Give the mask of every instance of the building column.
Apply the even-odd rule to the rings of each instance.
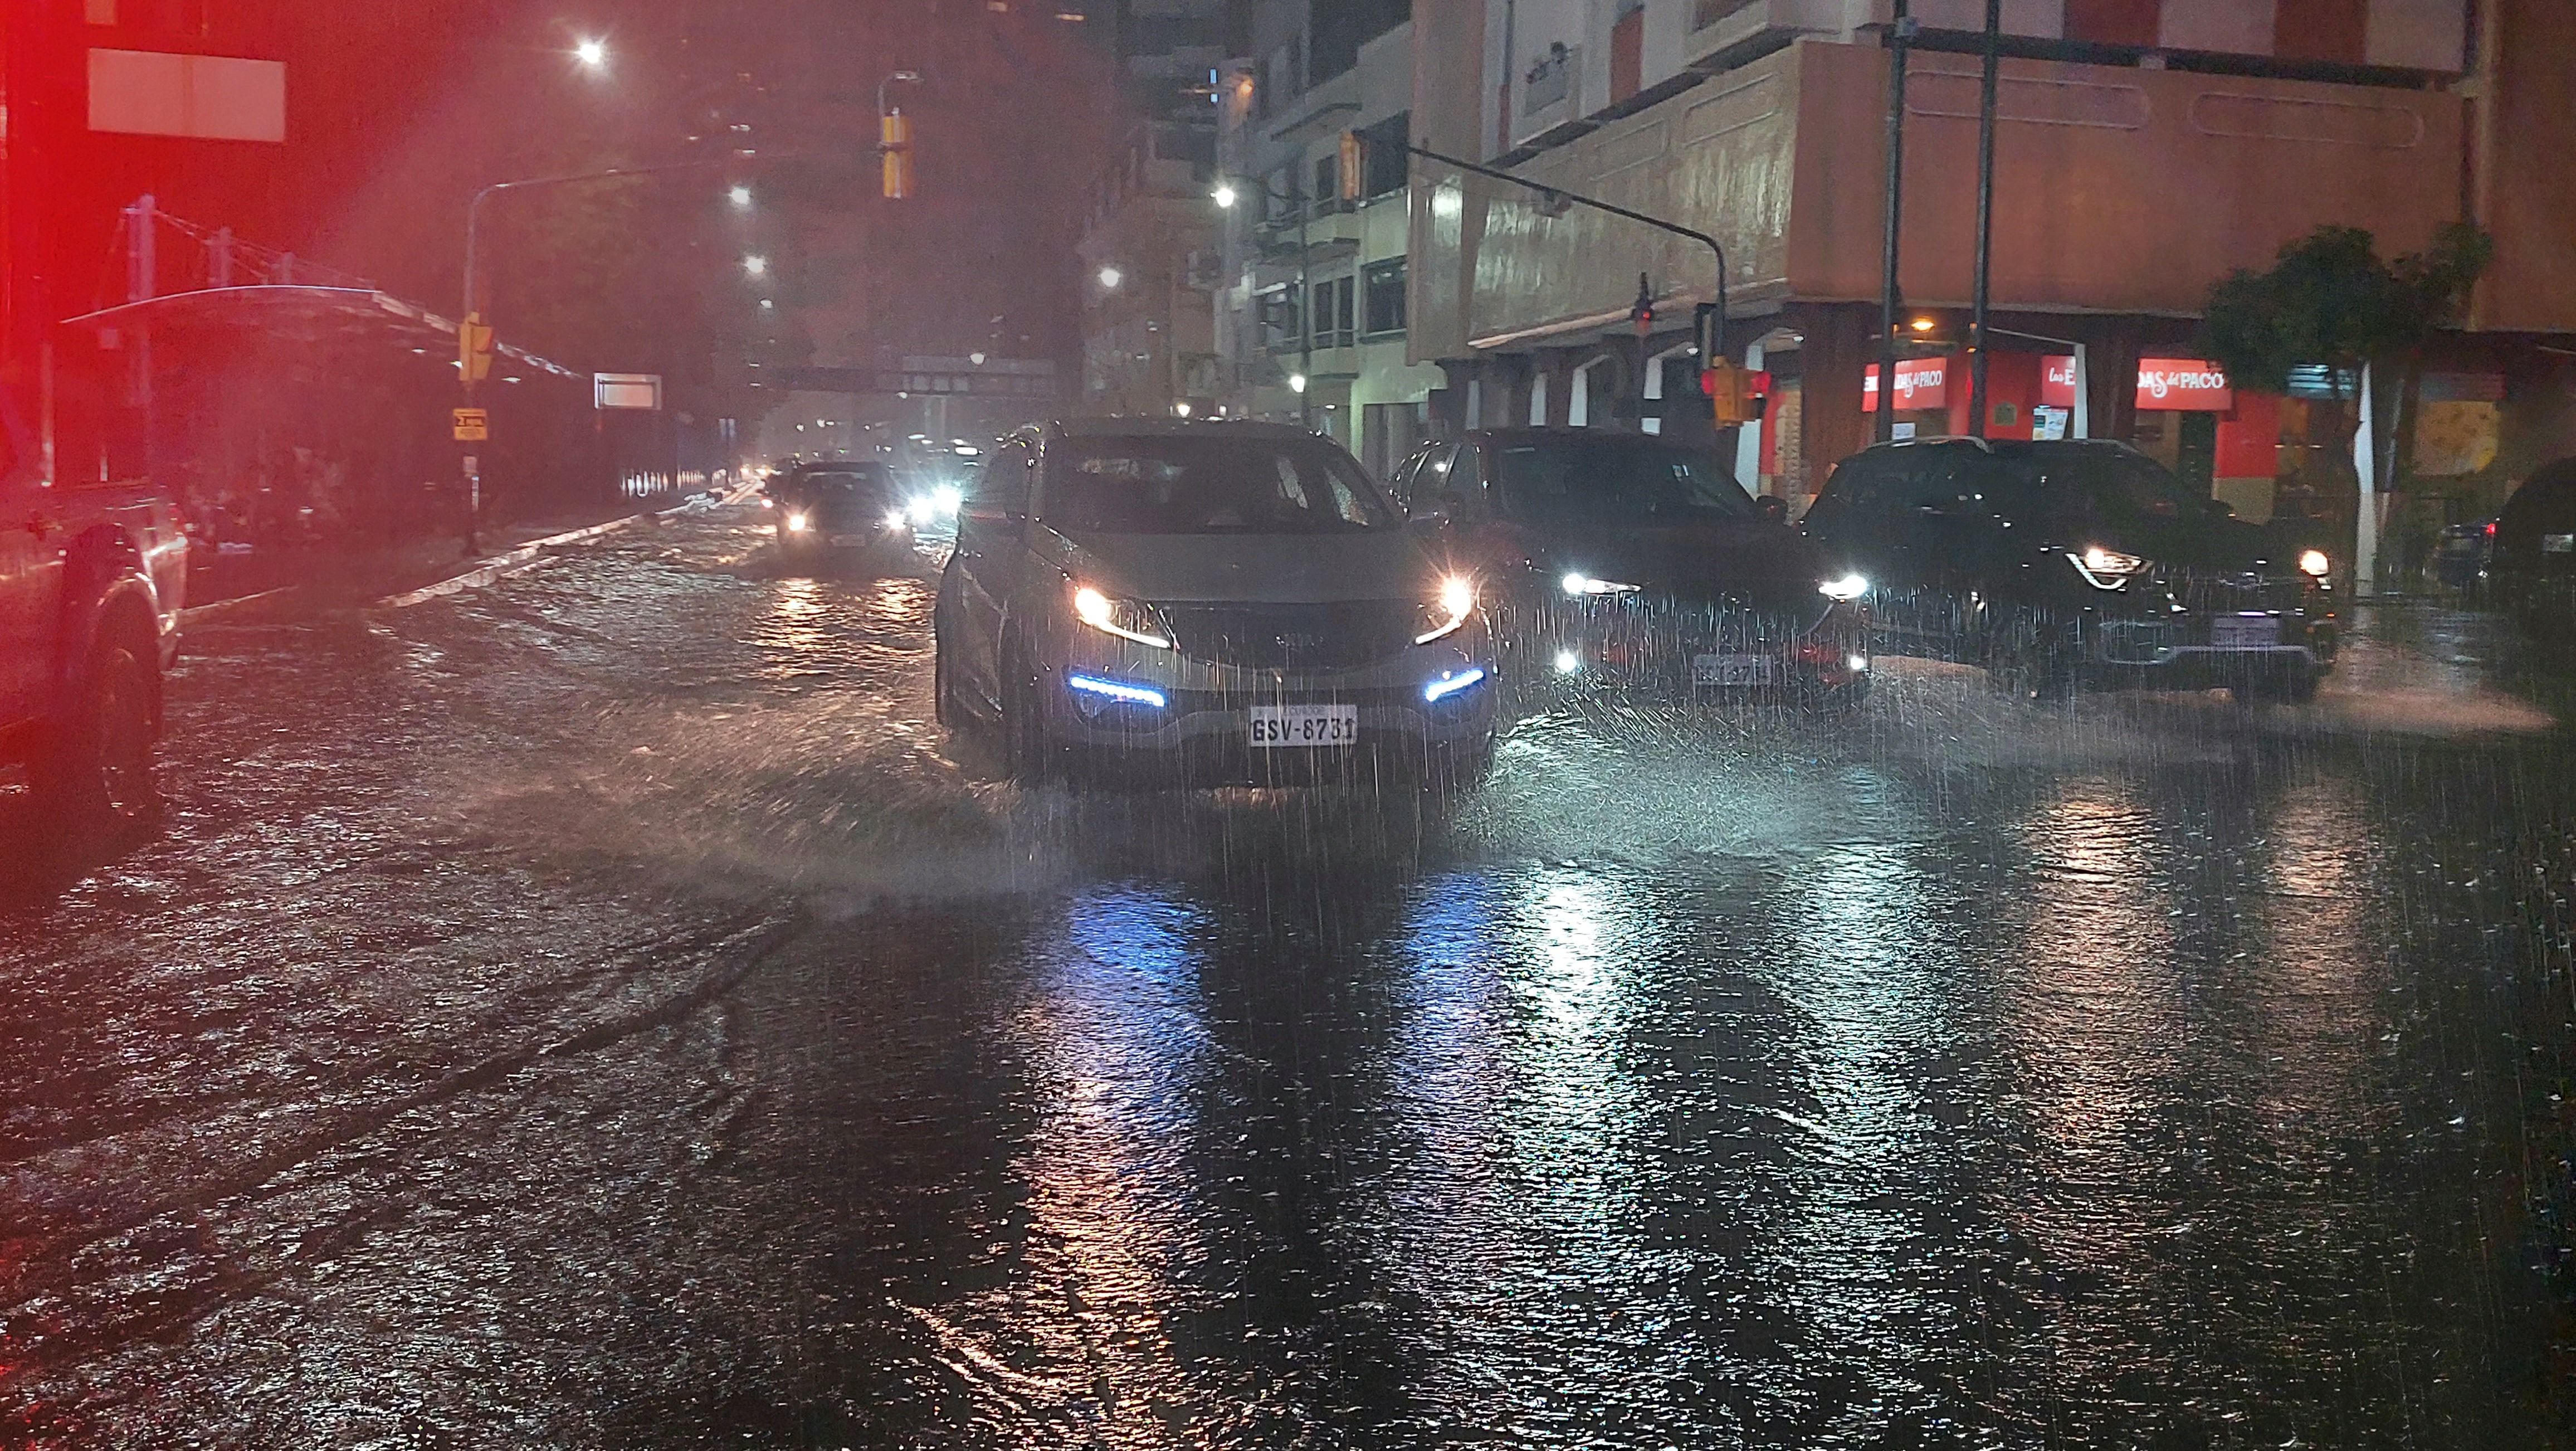
[[[1876,361],[1877,321],[1874,304],[1810,304],[1794,309],[1795,321],[1783,320],[1806,337],[1801,347],[1800,456],[1804,483],[1799,492],[1809,497],[1819,490],[1837,462],[1871,443],[1868,417],[1861,409],[1865,365]],[[1802,501],[1791,499],[1793,512]]]

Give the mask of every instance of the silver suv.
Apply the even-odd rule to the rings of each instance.
[[[1302,784],[1473,786],[1491,763],[1495,718],[1494,659],[1472,579],[1444,573],[1375,482],[1335,443],[1283,425],[1110,419],[1027,428],[998,447],[966,499],[935,607],[937,713],[944,724],[995,727],[1014,777],[1132,775],[1171,785]]]

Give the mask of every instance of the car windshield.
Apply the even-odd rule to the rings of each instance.
[[[796,475],[790,485],[791,489],[811,495],[874,493],[882,492],[886,485],[886,473],[881,465],[867,464],[842,468],[809,470]]]
[[[2126,450],[2098,449],[2081,453],[2039,454],[2001,459],[2007,501],[2020,494],[2023,509],[2120,521],[2202,518],[2215,511],[2208,496],[2194,493],[2180,478],[2153,459]]]
[[[1714,455],[1641,441],[1609,439],[1569,439],[1505,443],[1494,451],[1494,479],[1504,511],[1516,518],[1536,523],[1651,524],[1758,517],[1754,503]]]
[[[1052,449],[1042,512],[1047,522],[1064,531],[1118,534],[1317,534],[1390,527],[1395,521],[1388,505],[1351,460],[1323,441],[1222,436],[1071,439]]]

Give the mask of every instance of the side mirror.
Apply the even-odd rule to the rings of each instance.
[[[1422,530],[1430,530],[1448,527],[1453,521],[1452,511],[1443,504],[1426,502],[1410,514],[1409,521],[1412,527]]]
[[[1762,495],[1755,500],[1757,511],[1764,520],[1778,524],[1786,524],[1788,520],[1788,507],[1785,500],[1775,495]]]

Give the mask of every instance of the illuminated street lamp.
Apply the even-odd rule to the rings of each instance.
[[[1103,289],[1114,290],[1119,287],[1123,279],[1123,274],[1120,269],[1113,265],[1105,265],[1097,272],[1097,280]]]
[[[765,256],[753,255],[744,258],[742,264],[745,272],[748,276],[756,278],[767,274],[767,262]]]
[[[1292,391],[1300,395],[1306,392],[1308,384],[1308,377],[1302,373],[1291,374],[1288,384]]]
[[[1232,208],[1238,197],[1238,193],[1230,182],[1219,182],[1212,192],[1211,197],[1220,208]]]
[[[606,55],[605,42],[596,38],[584,38],[578,41],[574,49],[575,58],[584,67],[593,70],[604,69]]]
[[[749,209],[753,200],[751,189],[746,185],[736,184],[729,189],[728,198],[731,204],[738,209]]]

